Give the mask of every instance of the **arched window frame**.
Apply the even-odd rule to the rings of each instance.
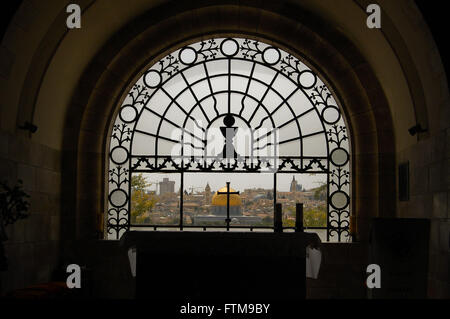
[[[343,113],[331,91],[324,83],[319,75],[298,58],[278,48],[262,42],[241,38],[222,38],[202,41],[185,46],[169,54],[149,68],[134,84],[121,106],[113,125],[109,147],[108,210],[106,221],[107,234],[109,239],[119,239],[123,233],[131,227],[130,216],[131,173],[143,172],[215,172],[219,170],[225,172],[260,172],[264,170],[273,172],[275,176],[280,173],[320,173],[327,174],[327,240],[342,241],[349,237],[350,201],[350,143]],[[196,66],[219,60],[227,61],[230,66],[232,61],[243,60],[275,70],[276,75],[272,82],[267,85],[267,93],[279,75],[288,79],[297,86],[297,90],[301,91],[309,101],[311,108],[308,112],[316,112],[322,123],[327,150],[326,156],[304,156],[303,141],[310,136],[302,135],[298,120],[306,114],[297,114],[289,107],[290,111],[297,123],[299,134],[291,139],[300,143],[300,156],[276,154],[273,159],[256,156],[244,157],[242,161],[237,160],[224,162],[219,159],[197,154],[195,145],[191,145],[194,152],[184,155],[185,133],[195,138],[183,125],[181,129],[181,153],[178,159],[172,154],[158,154],[158,139],[176,143],[180,141],[159,134],[160,123],[157,134],[153,134],[156,140],[154,155],[134,155],[133,150],[134,133],[140,131],[137,127],[144,109],[152,112],[152,98],[158,91],[164,90],[164,84],[180,74],[186,83],[184,91],[191,90],[196,83],[189,83],[184,74],[188,70]],[[212,77],[206,72],[213,99],[216,94],[231,92],[230,80],[228,89],[223,92],[213,91],[210,81]],[[325,114],[329,111],[338,115],[336,120],[329,120]],[[160,113],[161,122],[171,120]],[[225,117],[225,113],[219,113],[216,108],[217,117]],[[257,104],[264,108],[263,97]],[[191,116],[190,112],[186,114],[185,124]],[[173,96],[171,104],[179,104]],[[289,97],[280,96],[285,103]],[[241,117],[241,113],[232,113],[236,117]],[[314,80],[304,80],[305,75]],[[183,229],[181,217],[179,227]],[[229,66],[229,79],[232,74]],[[269,113],[267,117],[273,123]],[[136,113],[131,118],[129,113]],[[231,113],[228,102],[228,113]],[[184,107],[179,107],[181,113]]]

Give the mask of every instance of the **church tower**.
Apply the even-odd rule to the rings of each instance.
[[[297,182],[295,178],[295,176],[293,176],[293,178],[291,182],[290,188],[290,192],[296,192],[297,190]]]
[[[206,205],[210,205],[211,203],[211,189],[209,184],[208,182],[205,188],[204,199]]]

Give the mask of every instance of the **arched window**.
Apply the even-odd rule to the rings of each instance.
[[[322,232],[323,239],[330,241],[346,241],[349,237],[350,201],[349,139],[343,115],[334,96],[317,74],[296,57],[278,48],[262,42],[241,38],[221,38],[200,41],[172,52],[149,68],[132,87],[119,110],[112,129],[109,148],[108,211],[105,220],[108,238],[117,240],[127,229],[212,229],[273,230],[273,209],[276,203],[282,203],[285,219],[282,224],[286,230],[292,229],[292,203],[303,201],[309,220],[305,225],[307,230]],[[132,213],[143,207],[144,214],[137,219]],[[201,182],[202,191],[197,192],[192,180]],[[145,184],[140,194],[135,187],[141,182]],[[255,187],[243,190],[252,180]],[[231,188],[221,188],[231,181]],[[222,206],[228,206],[226,215]]]

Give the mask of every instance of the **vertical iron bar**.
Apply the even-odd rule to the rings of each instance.
[[[231,114],[231,58],[228,58],[228,114]]]
[[[327,241],[330,241],[330,170],[330,161],[328,161],[328,165],[327,182],[327,222],[326,229]]]
[[[180,185],[181,183],[180,190],[180,231],[184,230],[183,229],[183,210],[184,196],[183,198],[184,192],[184,172],[181,172],[181,180]]]
[[[226,182],[227,186],[227,216],[226,220],[227,226],[227,231],[229,231],[230,227],[230,182]]]
[[[273,195],[274,207],[274,211],[276,210],[277,200],[277,175],[278,174],[274,173],[274,180]]]
[[[295,228],[295,232],[302,232],[304,231],[303,218],[303,203],[296,203],[296,217]]]
[[[274,232],[277,233],[281,233],[283,232],[282,223],[282,206],[281,204],[277,204],[275,208],[274,219]]]

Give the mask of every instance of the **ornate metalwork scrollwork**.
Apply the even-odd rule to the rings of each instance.
[[[255,40],[239,38],[222,38],[205,40],[185,46],[170,53],[147,70],[132,87],[121,107],[112,129],[109,150],[109,204],[106,222],[109,238],[120,238],[121,234],[130,227],[130,179],[133,172],[240,172],[255,173],[259,172],[284,173],[326,174],[328,181],[328,210],[327,239],[342,241],[349,237],[350,197],[349,139],[341,111],[332,93],[316,73],[301,60],[274,46]],[[209,136],[214,129],[221,130],[225,145],[217,148],[216,153],[210,153]],[[248,152],[235,149],[232,139],[240,134],[250,136],[251,148]],[[227,129],[232,131],[232,136],[226,136]]]

